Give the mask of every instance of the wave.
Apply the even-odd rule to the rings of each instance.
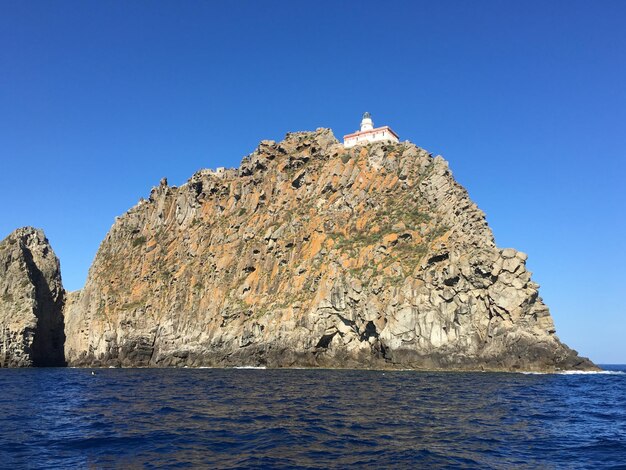
[[[556,373],[566,375],[593,375],[597,374],[604,375],[622,375],[626,373],[623,371],[608,370],[594,371],[584,371],[573,370],[569,371],[561,371]]]
[[[532,371],[520,372],[521,374],[528,375],[622,375],[626,374],[626,372],[622,371],[609,370],[591,371],[569,370],[564,371],[548,372],[538,372]]]

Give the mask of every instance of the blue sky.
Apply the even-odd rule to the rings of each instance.
[[[0,6],[0,183],[4,201],[0,223],[0,239],[21,225],[43,227],[61,260],[65,287],[72,290],[82,287],[95,252],[117,215],[122,215],[166,175],[172,185],[184,183],[199,167],[234,166],[263,139],[281,140],[286,132],[331,127],[337,137],[357,129],[362,112],[371,111],[376,125],[389,124],[401,137],[448,159],[455,176],[486,213],[499,246],[516,248],[529,254],[528,264],[553,315],[560,338],[597,362],[626,362],[626,307],[624,283],[626,216],[626,1],[501,1],[381,2],[367,1],[97,2],[1,1]]]

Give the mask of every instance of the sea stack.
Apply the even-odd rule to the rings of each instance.
[[[0,243],[0,367],[51,366],[65,366],[64,351],[64,324],[63,319],[64,291],[62,287],[59,262],[43,232],[37,229],[27,227],[16,230]]]
[[[99,249],[83,289],[69,295],[66,310],[66,358],[74,366],[226,366],[396,368],[463,370],[552,371],[563,369],[595,369],[594,365],[558,340],[551,316],[526,268],[526,255],[513,249],[498,249],[484,216],[453,177],[446,161],[411,143],[385,140],[342,145],[328,129],[288,134],[282,142],[265,141],[235,169],[201,170],[181,187],[169,186],[166,180],[115,222]]]

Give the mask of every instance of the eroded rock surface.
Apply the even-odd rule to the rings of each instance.
[[[16,230],[0,243],[0,367],[51,366],[65,366],[64,353],[64,331],[63,316],[64,292],[62,287],[59,262],[42,231],[28,227]]]
[[[283,142],[265,141],[235,169],[218,174],[203,169],[181,187],[170,187],[164,179],[146,199],[117,219],[99,249],[84,289],[70,295],[66,312],[67,334],[66,355],[72,365],[173,366],[247,365],[254,366],[406,367],[435,369],[546,370],[596,367],[557,340],[551,316],[525,266],[526,255],[512,249],[498,249],[484,216],[452,176],[446,161],[410,143],[378,144],[345,149],[326,128],[315,131],[289,134]]]

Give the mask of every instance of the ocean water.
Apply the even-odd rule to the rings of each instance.
[[[0,468],[199,468],[377,468],[626,468],[626,366],[607,366],[614,372],[599,374],[556,374],[450,373],[314,370],[177,369],[99,369],[94,377],[89,369],[0,369]]]

